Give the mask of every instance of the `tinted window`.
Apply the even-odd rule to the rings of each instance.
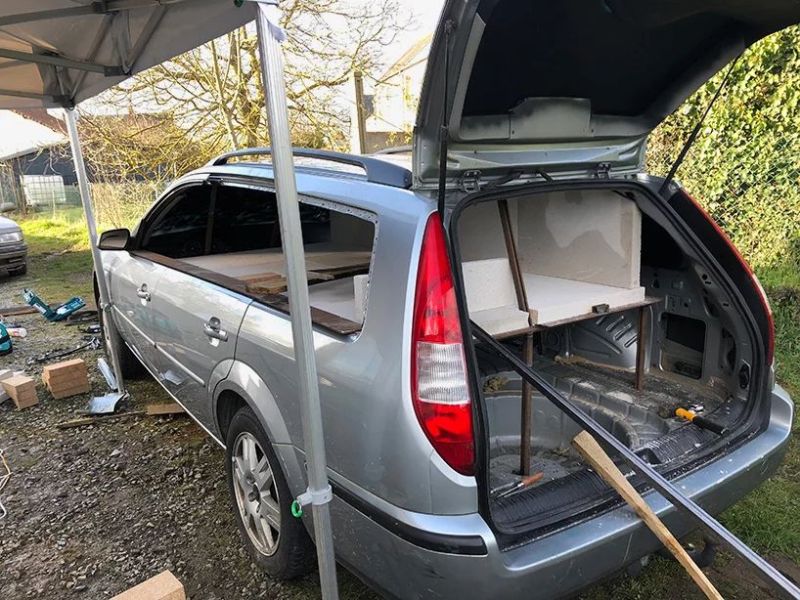
[[[164,208],[156,214],[154,220],[147,228],[142,246],[144,250],[154,252],[172,258],[183,258],[205,254],[208,232],[208,222],[211,203],[211,185],[199,185],[181,189],[163,201]]]

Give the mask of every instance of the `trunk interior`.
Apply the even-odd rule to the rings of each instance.
[[[684,471],[729,444],[749,413],[754,345],[742,315],[718,274],[647,194],[604,187],[583,189],[552,191],[472,203],[462,210],[455,221],[466,301],[470,318],[529,362],[537,372],[625,444],[666,475]],[[616,496],[586,467],[569,443],[580,429],[535,388],[528,393],[519,376],[503,360],[479,344],[475,347],[489,447],[489,504],[494,525],[501,533],[544,532],[616,502]],[[727,430],[721,434],[675,416],[678,408],[688,409]],[[523,459],[526,436],[531,441],[529,466]],[[530,397],[530,411],[524,413],[524,397]],[[536,476],[518,488],[523,475]]]

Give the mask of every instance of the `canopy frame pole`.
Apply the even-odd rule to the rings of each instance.
[[[256,1],[257,11],[256,19],[275,184],[283,251],[285,260],[294,352],[298,370],[305,452],[307,462],[308,490],[296,500],[302,505],[311,503],[314,534],[323,599],[339,599],[329,504],[332,498],[332,491],[327,478],[326,459],[319,391],[303,242],[289,125],[282,49],[280,44],[283,34],[278,25],[280,13],[275,1]]]
[[[75,60],[55,55],[45,54],[29,53],[6,49],[0,49],[0,57],[26,62],[65,67],[66,68],[99,73],[105,76],[121,76],[126,74],[121,66],[111,66]]]
[[[116,380],[118,394],[124,394],[124,380],[121,372],[118,349],[114,342],[121,339],[116,332],[114,321],[111,314],[112,306],[108,289],[108,284],[102,262],[100,251],[97,245],[98,239],[96,224],[91,199],[90,188],[77,128],[76,113],[74,108],[64,108],[65,118],[82,205],[89,234],[89,240],[100,300],[98,308],[100,318],[102,319],[106,351],[110,359]],[[112,335],[112,328],[116,335]]]

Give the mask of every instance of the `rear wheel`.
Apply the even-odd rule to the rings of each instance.
[[[270,575],[279,579],[290,579],[304,574],[312,568],[314,558],[313,545],[301,521],[291,515],[292,496],[271,445],[257,418],[249,407],[243,407],[233,417],[226,436],[226,470],[228,485],[242,540],[253,560]]]

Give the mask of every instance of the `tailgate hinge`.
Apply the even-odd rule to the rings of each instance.
[[[601,179],[610,179],[611,163],[605,162],[602,163],[598,163],[595,170],[596,178]]]
[[[464,172],[459,179],[459,183],[458,183],[460,190],[469,193],[475,192],[480,189],[481,171],[477,170],[470,170]]]

